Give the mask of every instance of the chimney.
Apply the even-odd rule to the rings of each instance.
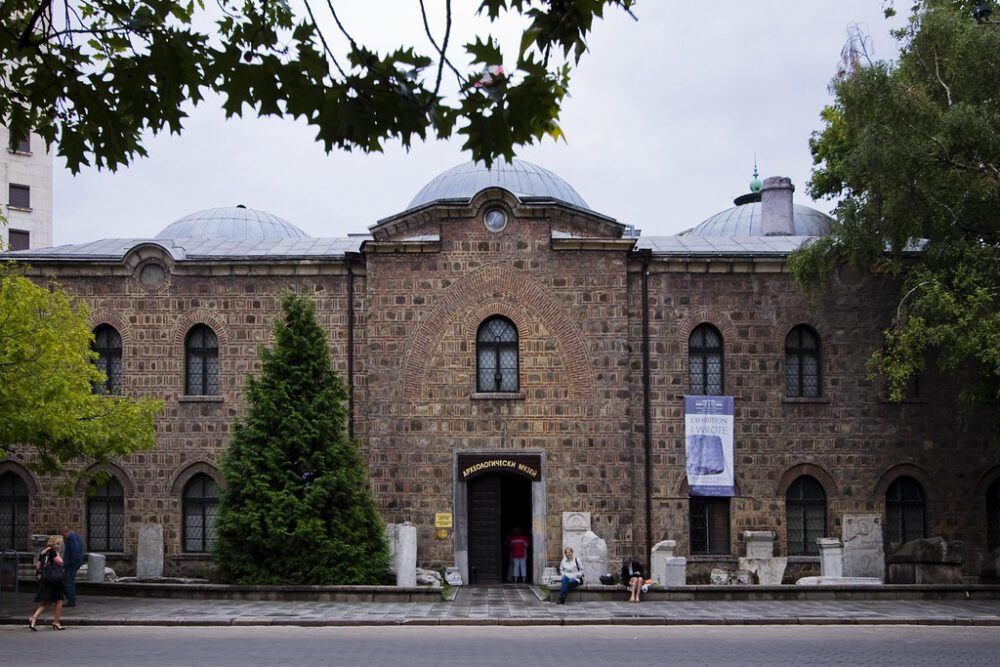
[[[761,190],[761,200],[762,232],[764,236],[790,236],[795,235],[794,225],[792,195],[794,188],[789,177],[769,177],[764,180]]]

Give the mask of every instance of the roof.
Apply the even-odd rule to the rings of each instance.
[[[236,205],[238,206],[207,209],[187,215],[170,224],[155,236],[159,239],[175,239],[186,238],[240,240],[282,239],[307,238],[308,234],[285,220],[267,212]]]
[[[509,162],[499,157],[488,169],[483,163],[469,162],[454,167],[440,174],[427,183],[408,204],[407,211],[436,201],[457,199],[468,200],[484,189],[491,187],[503,188],[523,199],[534,197],[551,198],[584,209],[591,210],[586,202],[576,190],[555,173],[531,163],[516,158]]]
[[[762,237],[761,224],[761,210],[762,204],[758,202],[746,203],[727,209],[708,218],[694,228],[683,232],[683,236],[722,237]],[[795,236],[824,236],[829,233],[834,221],[831,217],[815,209],[803,205],[793,204],[793,223]]]
[[[24,250],[3,254],[12,259],[27,259],[39,261],[121,261],[132,249],[145,244],[154,244],[160,246],[175,260],[214,260],[269,259],[285,260],[301,258],[343,258],[347,252],[358,252],[368,236],[352,236],[340,238],[271,238],[238,240],[218,238],[184,238],[174,239],[156,238],[106,239],[83,244]]]
[[[812,236],[718,237],[680,235],[678,236],[663,236],[639,237],[635,247],[637,251],[649,251],[653,256],[666,257],[773,257],[786,256],[817,237]]]

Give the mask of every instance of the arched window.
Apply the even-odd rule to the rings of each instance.
[[[203,553],[212,551],[216,537],[214,521],[216,517],[218,502],[218,485],[208,474],[200,473],[190,479],[184,488],[182,501],[183,517],[183,543],[185,552]]]
[[[812,476],[804,475],[797,478],[789,487],[786,493],[786,514],[788,555],[819,555],[817,539],[824,537],[826,532],[826,494],[821,484]]]
[[[29,498],[28,487],[18,474],[8,471],[0,475],[0,550],[29,550],[28,537],[28,508]]]
[[[185,393],[192,396],[197,395],[217,395],[219,389],[218,378],[219,374],[218,351],[218,339],[215,333],[208,326],[201,324],[192,328],[185,339],[186,369],[186,384]]]
[[[689,392],[694,395],[723,395],[723,354],[722,335],[712,326],[705,323],[695,328],[689,339]]]
[[[996,479],[988,488],[986,502],[986,509],[988,533],[988,549],[991,551],[1000,547],[1000,479]]]
[[[907,476],[901,476],[892,482],[886,493],[886,542],[900,544],[909,541],[926,537],[926,517],[925,496],[921,486],[914,478]]]
[[[115,477],[96,487],[87,500],[87,529],[88,547],[89,551],[120,553],[124,551],[124,492],[121,484]]]
[[[98,369],[105,373],[108,379],[103,383],[95,384],[93,393],[106,394],[122,394],[122,343],[121,336],[115,328],[106,324],[102,324],[95,329],[94,333],[95,339],[92,344],[92,349],[98,356],[95,362]]]
[[[806,325],[798,325],[791,330],[785,340],[786,396],[792,398],[813,398],[821,396],[820,349],[820,339],[816,332]]]
[[[689,503],[690,554],[730,554],[730,499],[726,497],[712,497],[690,496]]]
[[[519,364],[518,333],[513,323],[505,317],[496,316],[488,319],[480,325],[477,335],[477,392],[516,392],[519,388]]]

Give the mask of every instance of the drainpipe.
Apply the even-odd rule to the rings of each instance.
[[[652,548],[652,513],[651,504],[652,500],[651,423],[651,392],[650,359],[649,310],[649,264],[650,258],[648,254],[643,258],[641,278],[642,297],[641,301],[642,313],[642,337],[643,403],[644,420],[643,437],[645,477],[645,507],[646,545],[644,561],[648,563]]]
[[[353,267],[354,253],[347,253],[345,257],[347,268],[348,281],[347,286],[347,382],[348,404],[348,436],[353,440],[355,431],[354,424],[355,417],[354,412],[354,277]]]

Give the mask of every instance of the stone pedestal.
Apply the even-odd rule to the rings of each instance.
[[[86,581],[93,583],[101,583],[105,581],[106,557],[102,554],[91,553],[87,554],[86,571]]]
[[[139,531],[138,545],[136,563],[136,577],[146,577],[157,578],[163,576],[164,558],[163,529],[160,524],[143,524]]]
[[[650,558],[650,568],[651,578],[662,586],[681,586],[686,585],[686,558],[673,556],[676,545],[676,540],[664,540],[654,545]]]
[[[821,576],[829,578],[839,578],[843,576],[843,558],[844,548],[838,538],[818,538],[817,543],[820,557],[821,569]]]
[[[412,587],[417,585],[416,559],[417,551],[417,534],[416,527],[408,521],[401,524],[390,524],[386,526],[387,541],[389,546],[391,570],[396,573],[396,585],[403,587]]]
[[[843,577],[875,577],[883,582],[885,578],[885,557],[884,553],[881,514],[844,514],[843,519],[843,537],[844,543],[843,566]]]
[[[775,533],[772,531],[745,531],[743,534],[746,547],[746,557],[749,559],[763,559],[772,558],[775,538]]]

